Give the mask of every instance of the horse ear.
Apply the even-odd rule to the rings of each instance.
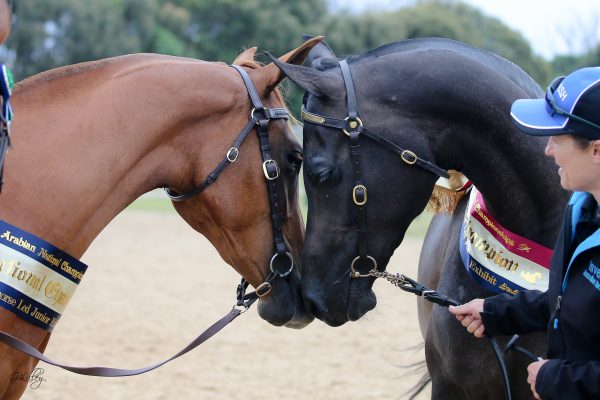
[[[257,49],[257,47],[252,47],[239,54],[233,62],[233,64],[239,65],[243,65],[248,62],[253,62]]]
[[[295,83],[306,91],[319,97],[324,97],[329,93],[333,93],[337,86],[343,87],[343,83],[340,76],[327,73],[311,68],[301,66],[307,56],[314,48],[320,44],[323,37],[319,36],[307,40],[301,46],[294,50],[279,58],[273,57],[270,53],[266,52],[267,56],[272,60],[272,63],[264,67],[262,71],[265,76],[267,90],[272,91],[283,78],[288,77]]]
[[[268,54],[276,67],[280,70],[283,77],[287,77],[293,82],[300,87],[311,94],[321,98],[328,97],[332,97],[332,94],[337,93],[343,88],[343,82],[339,74],[334,74],[298,65],[282,62]]]
[[[264,67],[260,71],[261,79],[267,92],[274,90],[281,80],[283,80],[287,74],[284,66],[296,67],[301,68],[300,65],[302,64],[313,47],[319,43],[324,38],[321,36],[310,38],[297,48],[278,58],[276,58],[267,52],[268,56],[273,62]],[[312,70],[309,68],[304,68],[307,70]]]
[[[338,59],[330,47],[323,41],[321,41],[312,48],[308,55],[307,59],[310,65],[314,68],[317,64],[319,60],[324,58],[333,59]],[[304,40],[308,40],[313,37],[305,34],[303,37]]]

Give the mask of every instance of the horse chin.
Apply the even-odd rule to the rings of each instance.
[[[305,282],[304,292],[306,304],[306,308],[310,310],[311,314],[328,325],[333,327],[337,327],[351,321],[355,321],[359,319],[369,311],[375,308],[377,301],[376,296],[371,287],[369,280],[365,279],[360,281],[354,280],[348,280],[343,286],[334,288],[324,288],[318,285],[314,286],[310,286],[309,282]],[[341,295],[348,292],[347,296]]]
[[[302,297],[298,278],[293,276],[284,280],[280,279],[276,279],[272,284],[272,289],[270,294],[262,298],[258,304],[258,312],[260,317],[275,326],[284,326],[289,328],[302,329],[315,319],[306,311]]]
[[[365,290],[355,292],[351,290],[348,300],[347,317],[349,321],[356,321],[362,317],[368,312],[375,308],[377,303],[376,295],[373,290],[369,288],[368,292],[363,291]]]

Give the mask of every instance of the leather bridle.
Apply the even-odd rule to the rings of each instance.
[[[253,107],[250,113],[250,119],[238,135],[232,146],[227,152],[224,158],[202,183],[188,193],[180,194],[169,188],[165,188],[166,193],[171,200],[177,202],[186,200],[199,194],[215,181],[225,168],[236,161],[239,155],[239,148],[251,130],[255,127],[258,138],[263,162],[262,167],[264,175],[266,179],[275,252],[270,261],[270,272],[263,283],[256,288],[256,295],[260,298],[268,295],[271,290],[271,283],[276,277],[285,278],[291,273],[294,267],[294,261],[291,253],[287,251],[283,233],[283,216],[277,182],[280,175],[280,170],[278,164],[272,157],[268,134],[268,126],[270,121],[276,119],[288,119],[288,112],[286,108],[265,108],[261,101],[255,86],[247,72],[239,66],[231,65],[242,77]],[[278,258],[289,260],[288,266],[284,268],[275,264]],[[240,286],[245,290],[248,286],[248,282],[243,277]]]
[[[404,290],[423,297],[428,301],[446,307],[450,305],[461,305],[458,301],[437,292],[403,275],[377,271],[377,261],[373,257],[368,255],[367,242],[366,208],[367,200],[367,189],[362,178],[361,168],[360,135],[364,135],[399,155],[403,162],[409,165],[416,165],[440,177],[448,179],[450,176],[447,171],[432,163],[417,156],[415,152],[402,148],[379,134],[366,128],[359,116],[356,96],[350,69],[346,60],[340,60],[339,64],[341,69],[347,96],[347,117],[342,119],[329,117],[306,111],[306,96],[301,112],[304,122],[342,130],[350,139],[350,151],[355,185],[352,191],[353,202],[356,206],[356,222],[358,230],[358,250],[359,254],[351,263],[350,278],[357,278],[369,277],[378,278],[383,278]],[[503,381],[504,394],[507,400],[511,400],[512,396],[508,371],[503,355],[512,349],[519,351],[534,361],[538,359],[535,355],[522,348],[515,345],[519,335],[514,335],[503,351],[494,337],[486,334],[500,368]],[[366,274],[362,274],[354,267],[358,260],[368,260],[373,267]]]
[[[339,62],[346,91],[347,103],[347,116],[343,119],[324,116],[306,110],[306,103],[302,107],[301,114],[304,122],[339,129],[350,138],[350,152],[355,185],[352,190],[352,198],[355,205],[355,213],[358,236],[358,256],[352,260],[350,278],[373,277],[370,273],[363,274],[355,268],[358,261],[364,261],[370,263],[372,267],[369,271],[377,271],[377,260],[368,254],[367,239],[367,189],[362,176],[360,138],[363,135],[376,142],[400,156],[401,160],[408,165],[414,165],[422,168],[440,177],[449,178],[448,172],[440,167],[418,156],[415,152],[401,147],[377,133],[365,127],[359,115],[358,108],[354,86],[349,66],[346,60],[340,60]]]
[[[6,333],[0,331],[0,342],[8,345],[17,350],[34,358],[81,375],[109,377],[118,377],[138,375],[155,369],[189,352],[210,338],[247,310],[258,299],[268,295],[271,290],[271,282],[276,278],[285,278],[291,273],[294,267],[293,257],[287,250],[283,235],[283,216],[276,182],[280,175],[278,163],[272,158],[268,137],[268,124],[271,119],[288,119],[287,108],[276,108],[268,109],[264,107],[253,83],[247,72],[238,66],[232,65],[242,77],[253,106],[248,123],[244,127],[227,153],[225,157],[201,184],[188,193],[180,194],[165,187],[168,196],[174,201],[184,201],[200,193],[216,180],[219,175],[227,166],[236,161],[239,154],[239,147],[250,131],[255,127],[259,140],[263,163],[263,171],[267,181],[269,197],[275,252],[270,262],[270,272],[264,282],[258,286],[254,292],[246,293],[249,283],[243,278],[237,288],[237,303],[229,313],[209,327],[181,351],[166,360],[146,367],[134,369],[127,369],[104,367],[82,367],[66,365],[55,361],[47,357],[36,348]],[[289,262],[289,267],[282,269],[274,264],[279,257],[285,257]]]

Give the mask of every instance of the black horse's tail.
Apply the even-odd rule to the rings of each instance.
[[[425,359],[408,365],[403,365],[400,367],[408,371],[403,375],[406,376],[421,375],[419,381],[412,387],[402,395],[402,399],[407,397],[411,400],[415,400],[417,396],[427,388],[431,382],[431,378],[428,372]],[[405,350],[411,350],[415,351],[424,348],[424,343],[411,347]]]

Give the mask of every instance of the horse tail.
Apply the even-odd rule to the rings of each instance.
[[[422,360],[416,362],[412,364],[400,366],[408,371],[403,376],[410,376],[420,374],[421,376],[418,382],[412,387],[405,392],[402,396],[403,398],[408,396],[409,400],[415,400],[417,396],[427,388],[431,382],[431,378],[427,369],[426,360]],[[424,342],[416,345],[405,350],[419,350],[424,348]]]

